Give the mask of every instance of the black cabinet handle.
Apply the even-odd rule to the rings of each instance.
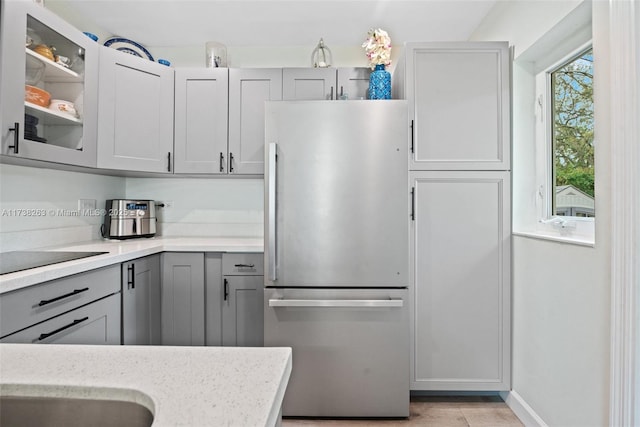
[[[135,289],[135,264],[131,264],[131,265],[127,267],[128,273],[128,282],[127,280],[128,289]]]
[[[335,87],[331,86],[330,91],[330,95],[329,99],[332,100],[334,99],[334,88]]]
[[[411,120],[411,126],[410,124],[411,134],[411,145],[410,147],[411,153],[414,153],[414,120]]]
[[[222,152],[220,152],[220,172],[224,172],[224,156]]]
[[[256,266],[253,264],[236,264],[233,266],[241,268],[252,268]]]
[[[9,148],[13,148],[14,152],[14,154],[18,154],[19,152],[19,140],[20,136],[19,131],[20,126],[19,122],[15,122],[13,128],[9,128],[9,131],[13,131],[14,133],[14,145],[11,145],[7,147]]]
[[[38,306],[43,306],[60,300],[65,298],[70,297],[89,290],[88,286],[87,288],[80,289],[76,289],[71,292],[52,299],[46,300],[41,300],[38,304]]]
[[[37,341],[41,341],[49,337],[65,330],[85,321],[89,319],[89,317],[83,317],[85,318],[75,320],[71,323],[53,331],[48,333],[44,333],[39,336],[37,340]]]
[[[415,190],[414,186],[411,190],[411,220],[414,221],[415,221]]]
[[[224,282],[224,295],[223,299],[226,301],[229,295],[229,292],[228,281],[225,277]]]
[[[230,151],[229,156],[229,172],[232,173],[234,172],[233,161],[234,163],[234,157],[232,153]]]
[[[171,152],[168,152],[168,169],[167,167],[168,172],[171,172]]]

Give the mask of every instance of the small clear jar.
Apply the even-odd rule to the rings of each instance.
[[[225,45],[214,41],[210,41],[205,43],[206,57],[206,67],[210,68],[227,67],[227,50]]]

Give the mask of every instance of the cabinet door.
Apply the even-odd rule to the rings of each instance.
[[[263,346],[263,276],[224,276],[222,314],[222,341],[224,346]]]
[[[98,128],[98,167],[111,169],[154,172],[172,172],[174,82],[173,69],[144,59],[109,48],[102,48],[100,55],[100,71],[99,104],[100,118]]]
[[[413,280],[411,312],[412,320],[412,344],[411,377],[413,390],[510,390],[510,178],[508,172],[481,171],[477,172],[412,172],[411,179],[414,191],[414,210],[415,220],[412,224],[412,268]]]
[[[413,118],[414,150],[410,168],[416,170],[510,170],[510,73],[508,44],[499,42],[483,43],[457,43],[424,43],[407,45],[406,79],[410,118]]]
[[[205,345],[210,346],[222,346],[222,312],[223,290],[222,263],[222,253],[205,253]]]
[[[274,69],[230,69],[229,82],[229,160],[228,167],[229,173],[242,174],[264,174],[264,101],[275,101],[282,100],[282,69],[272,68]]]
[[[351,100],[368,99],[369,78],[371,70],[368,68],[337,68],[337,99],[346,99]]]
[[[160,254],[147,257],[128,262],[122,265],[122,338],[123,344],[148,345],[157,345],[161,344],[160,317]]]
[[[175,138],[174,143],[175,165],[175,173],[195,173],[222,174],[226,173],[228,114],[228,68],[207,68],[205,69],[176,69],[175,74]]]
[[[162,345],[204,345],[205,339],[205,304],[204,281],[204,253],[172,253],[168,252],[162,254],[162,290],[161,294],[162,338]]]
[[[118,345],[121,340],[121,327],[120,292],[87,305],[81,307],[3,338],[0,342],[9,343],[72,344],[97,345],[101,344]]]
[[[336,70],[333,68],[283,68],[283,100],[329,100],[336,99]]]
[[[2,107],[0,111],[0,134],[2,142],[2,155],[75,165],[96,167],[97,108],[99,45],[50,11],[32,2],[22,1],[2,1],[0,7],[0,50],[2,57],[0,64],[0,92],[2,96]],[[28,96],[25,84],[46,91],[51,99],[70,101],[74,104],[77,115],[72,115],[54,108],[49,108],[48,100],[41,99],[42,103]],[[66,67],[32,50],[38,45],[54,46],[56,54],[69,59]],[[22,42],[26,38],[32,41],[26,48]]]

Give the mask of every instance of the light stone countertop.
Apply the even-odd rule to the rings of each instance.
[[[71,397],[132,401],[147,407],[154,416],[153,426],[272,426],[277,424],[280,409],[292,367],[292,350],[286,348],[127,346],[0,344],[0,394],[7,395]]]
[[[258,253],[263,252],[264,245],[262,238],[232,237],[156,237],[150,238],[143,238],[124,240],[108,240],[92,241],[78,244],[34,249],[39,250],[93,252],[109,252],[105,254],[6,274],[0,276],[0,294],[47,281],[138,258],[166,251],[177,252],[217,252]]]

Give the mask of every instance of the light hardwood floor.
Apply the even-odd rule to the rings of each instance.
[[[283,427],[353,427],[376,426],[396,426],[400,427],[411,426],[456,427],[519,427],[523,425],[506,404],[498,396],[458,397],[424,397],[412,397],[410,407],[410,419],[379,420],[361,419],[338,420],[320,419],[297,419],[285,418],[282,423]]]

